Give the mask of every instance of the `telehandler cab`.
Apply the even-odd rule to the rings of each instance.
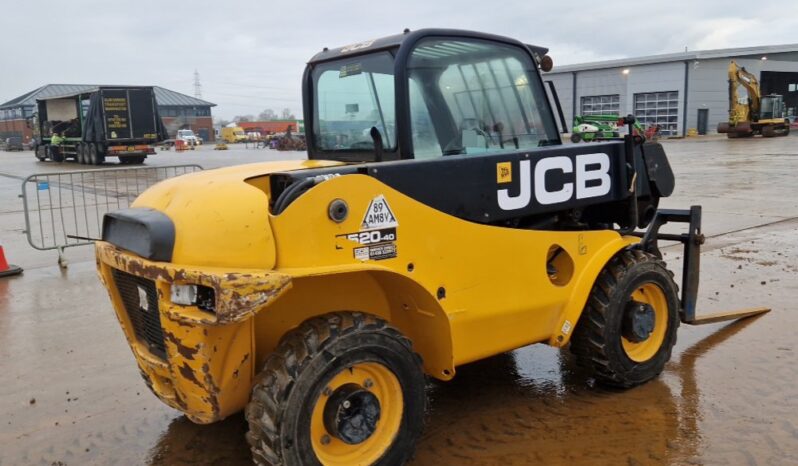
[[[141,195],[130,208],[107,214],[96,250],[99,272],[147,385],[163,401],[199,423],[213,423],[245,408],[250,429],[247,436],[256,464],[305,465],[401,464],[410,458],[423,426],[426,376],[445,381],[454,378],[457,366],[534,343],[571,348],[577,359],[605,384],[628,388],[656,377],[669,359],[679,323],[696,323],[701,208],[657,210],[659,199],[672,193],[675,181],[662,146],[633,139],[587,145],[563,146],[539,70],[552,67],[546,49],[503,37],[466,31],[430,29],[410,32],[320,52],[308,63],[302,84],[309,160],[250,164],[191,174],[160,182]],[[685,249],[681,295],[658,249],[658,240],[681,241]],[[665,222],[686,223],[688,232],[678,235],[658,232]],[[710,318],[713,322],[763,311],[757,310]]]

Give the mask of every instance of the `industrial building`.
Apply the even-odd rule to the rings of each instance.
[[[644,126],[659,125],[661,136],[683,136],[692,128],[700,134],[714,133],[719,122],[728,121],[729,101],[727,68],[731,59],[758,77],[763,95],[778,94],[784,97],[786,117],[793,121],[798,113],[798,44],[780,45],[686,52],[561,66],[555,66],[551,72],[544,74],[544,79],[554,82],[569,128],[575,115],[605,114],[634,115]]]
[[[158,86],[153,86],[160,114],[170,136],[174,138],[178,129],[191,129],[205,141],[214,141],[214,134],[211,107],[217,105],[212,103]],[[32,136],[32,129],[27,120],[33,115],[37,99],[73,94],[97,87],[97,85],[71,84],[47,84],[0,105],[0,139],[16,136],[22,137],[24,142],[28,142]]]

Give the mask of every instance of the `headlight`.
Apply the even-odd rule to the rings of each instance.
[[[175,304],[187,306],[195,306],[203,310],[213,312],[215,311],[215,294],[213,289],[209,287],[199,285],[183,284],[172,284],[170,294],[171,302]]]

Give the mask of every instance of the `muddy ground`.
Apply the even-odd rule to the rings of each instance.
[[[676,194],[662,203],[666,207],[704,206],[704,231],[708,238],[703,256],[699,313],[753,306],[772,306],[772,313],[740,323],[681,328],[672,360],[658,379],[630,391],[601,389],[577,369],[569,353],[537,344],[461,368],[453,383],[429,385],[431,404],[427,426],[413,465],[630,464],[752,464],[771,465],[798,464],[798,369],[796,365],[798,312],[798,137],[729,141],[719,138],[666,141],[665,146],[678,177]],[[59,270],[55,253],[34,251],[25,243],[19,194],[20,179],[33,172],[64,170],[54,165],[36,163],[30,153],[0,153],[0,240],[10,260],[27,268],[22,276],[0,281],[0,465],[52,464],[249,465],[249,453],[243,438],[246,427],[241,415],[210,426],[197,426],[161,403],[146,389],[96,276],[90,247],[68,250],[69,269]],[[160,154],[149,161],[151,165],[196,162],[208,167],[298,155],[240,149],[221,153],[205,148],[190,154]],[[679,268],[677,247],[665,254]]]

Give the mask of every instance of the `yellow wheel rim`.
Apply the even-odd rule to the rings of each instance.
[[[369,465],[379,460],[392,444],[400,429],[403,412],[403,396],[400,383],[392,371],[380,363],[366,362],[354,365],[339,372],[327,384],[315,401],[311,421],[311,443],[317,458],[325,466],[340,466]],[[346,443],[327,431],[324,422],[324,409],[330,394],[345,384],[355,384],[371,392],[378,399],[380,406],[380,417],[372,434],[361,443],[352,445]]]
[[[622,336],[622,346],[628,357],[633,361],[640,363],[648,361],[656,355],[663,343],[668,327],[668,303],[664,292],[659,286],[653,283],[648,283],[641,286],[632,293],[631,300],[650,305],[654,312],[655,316],[654,328],[650,335],[645,340],[638,342],[633,342]]]

